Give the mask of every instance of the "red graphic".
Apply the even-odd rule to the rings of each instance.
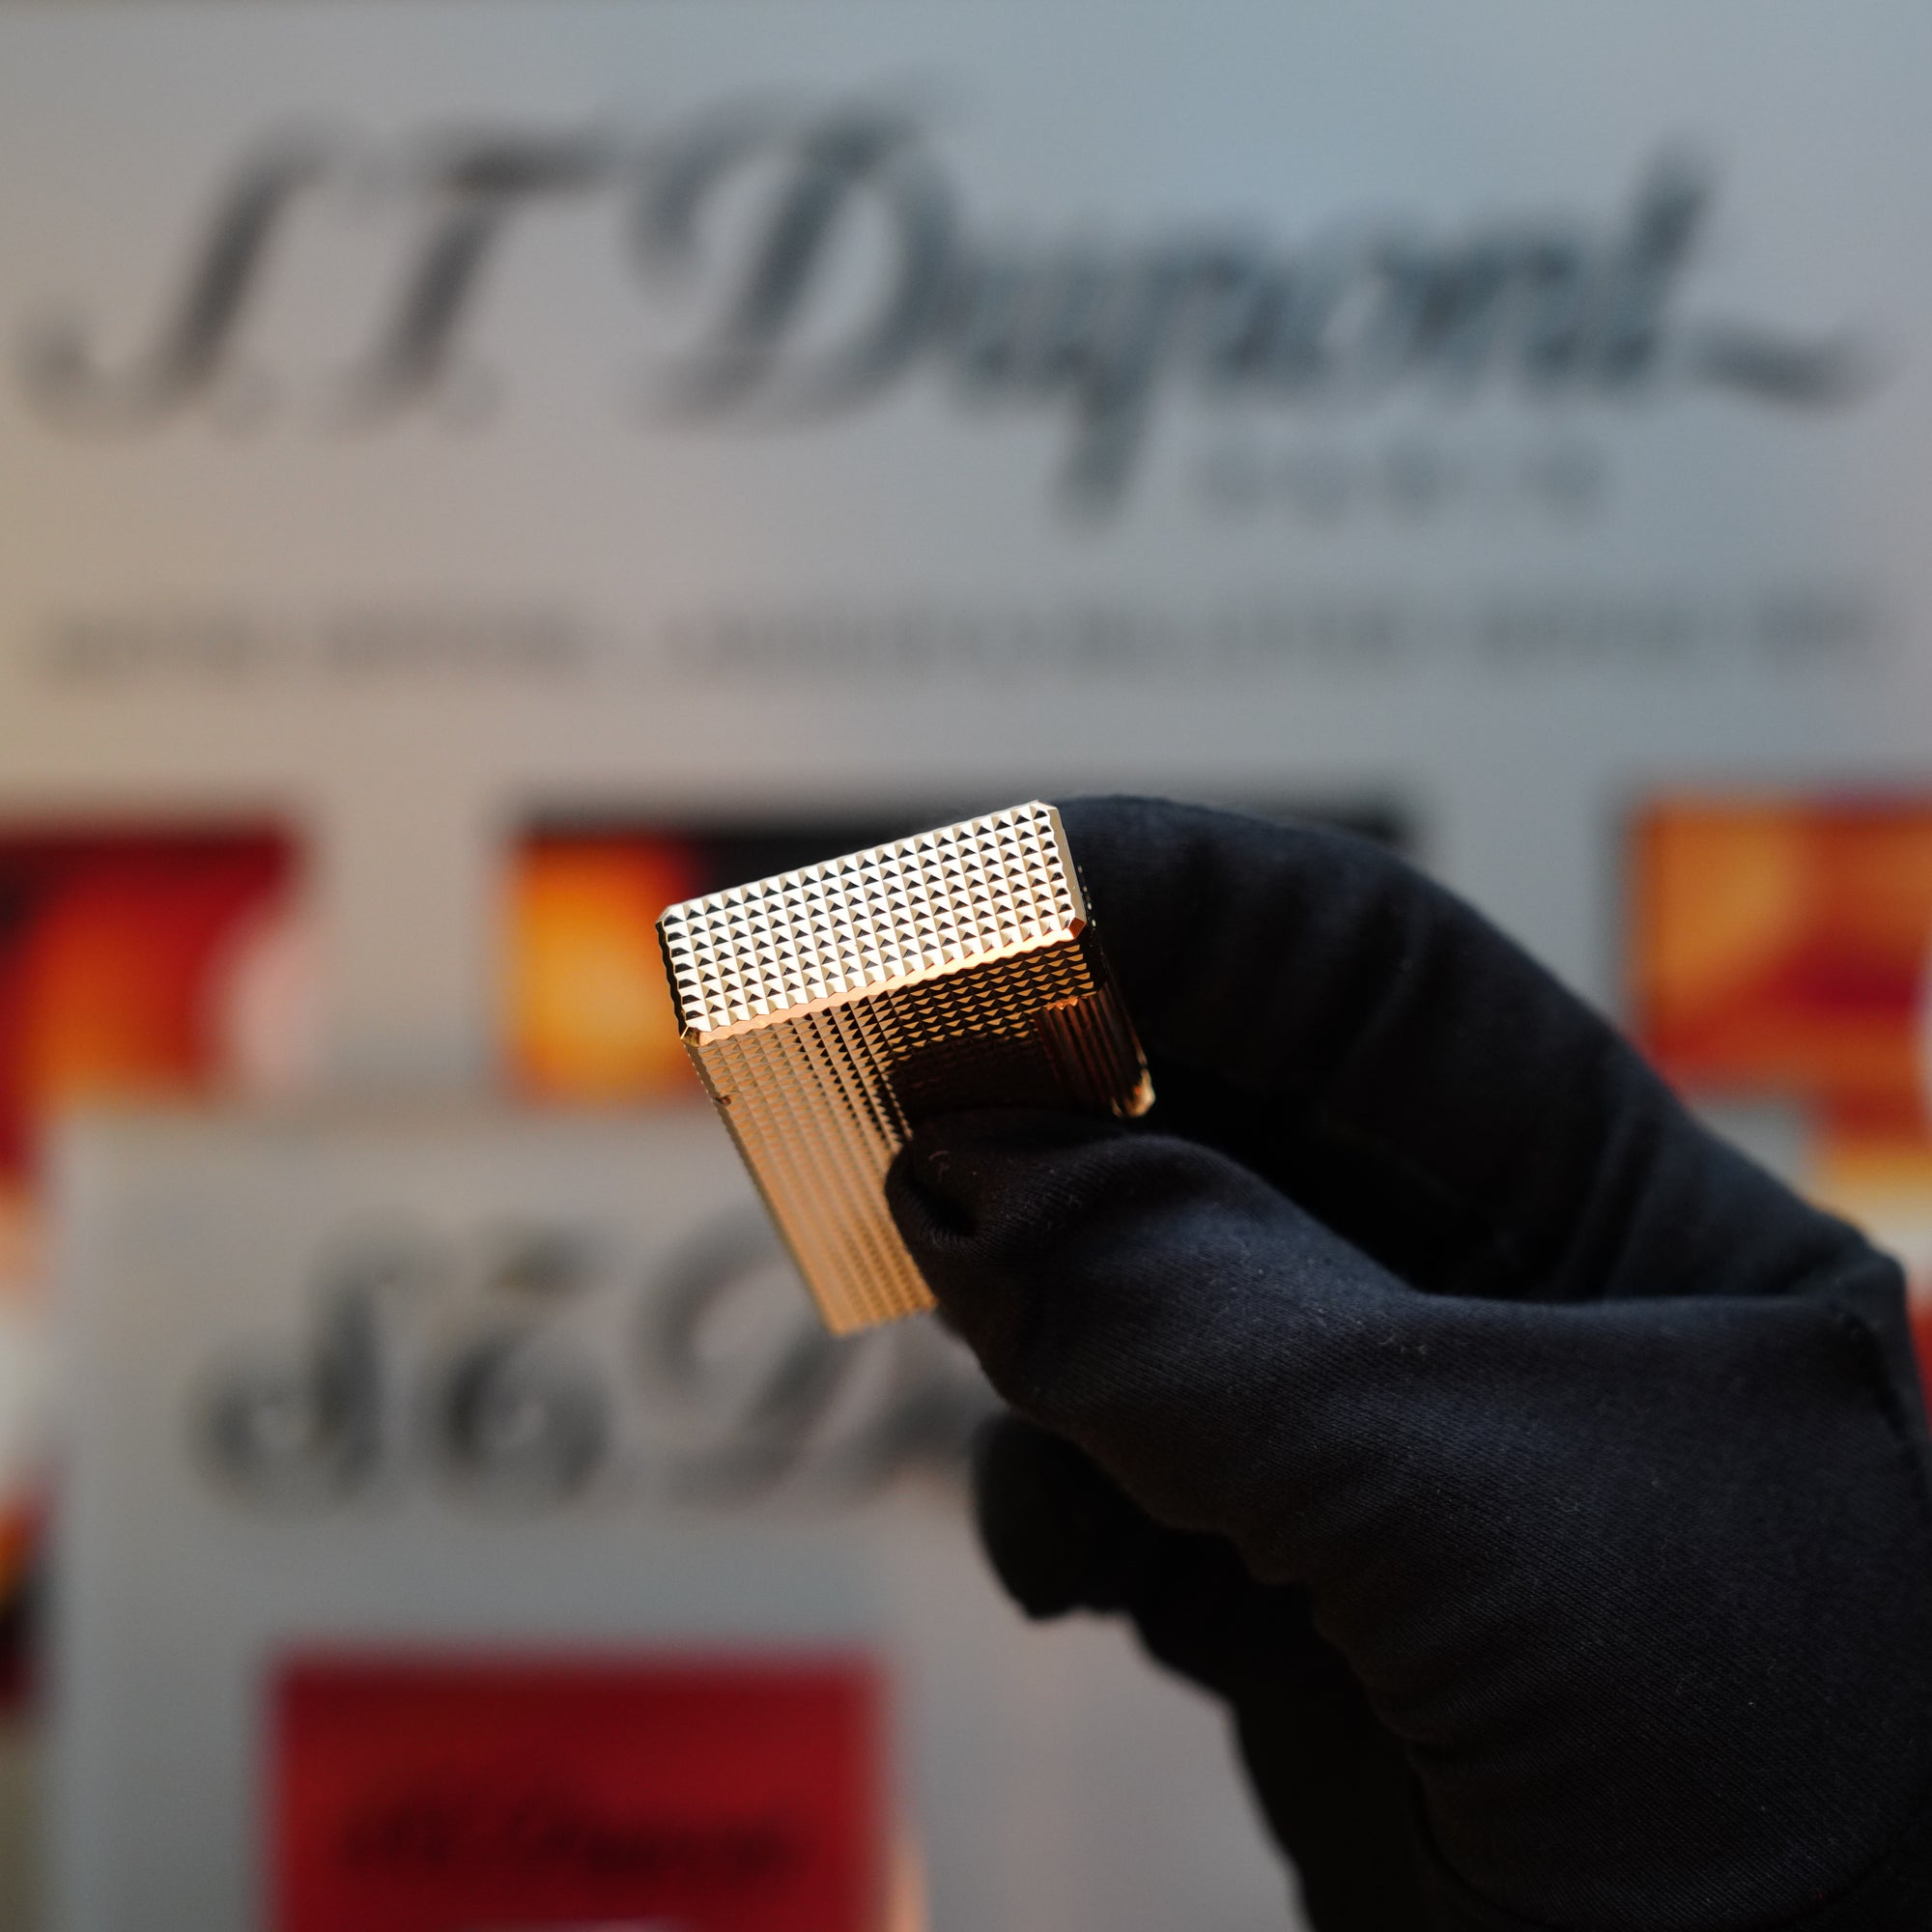
[[[176,1097],[195,1091],[220,1070],[226,1052],[223,1001],[256,925],[289,897],[295,869],[289,842],[271,831],[0,837],[0,1182],[28,1173],[38,1151],[38,1133],[49,1113],[74,1100],[150,1096]]]
[[[1672,1080],[1693,1094],[1785,1095],[1807,1103],[1834,1129],[1921,1138],[1926,1130],[1921,1023],[1932,941],[1932,802],[1914,800],[1675,799],[1656,803],[1638,819],[1634,844],[1634,989],[1638,1034],[1647,1051]]]
[[[1932,1064],[1926,999],[1932,980],[1932,799],[1921,797],[1810,799],[1768,797],[1662,798],[1640,813],[1634,835],[1634,990],[1637,1037],[1665,1074],[1693,1098],[1782,1100],[1802,1110],[1810,1143],[1802,1180],[1820,1203],[1853,1219],[1906,1264],[1913,1285],[1915,1332],[1927,1383],[1932,1387],[1932,1123],[1925,1092]]]
[[[647,1932],[876,1932],[881,1918],[884,1865],[880,1689],[863,1661],[620,1661],[308,1657],[283,1669],[274,1693],[274,1925],[276,1932],[530,1932],[597,1926]]]

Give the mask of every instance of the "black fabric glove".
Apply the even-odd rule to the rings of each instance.
[[[1029,1609],[1122,1608],[1155,1655],[1229,1699],[1251,1776],[1321,1928],[1558,1928],[1558,1932],[1865,1932],[1932,1926],[1932,1509],[1925,1427],[1895,1265],[1699,1127],[1612,1030],[1458,900],[1365,841],[1144,801],[1081,801],[1062,808],[1095,916],[1151,1059],[1159,1104],[1134,1126],[1045,1114],[965,1115],[922,1125],[889,1178],[895,1214],[942,1306],[1017,1415],[981,1456],[981,1518],[997,1567]]]

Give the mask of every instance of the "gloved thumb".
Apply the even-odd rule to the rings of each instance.
[[[1272,1465],[1264,1508],[1280,1511],[1282,1470],[1305,1456],[1261,1455],[1253,1432],[1257,1416],[1273,1416],[1318,1463],[1334,1436],[1300,1425],[1332,1392],[1336,1363],[1401,1347],[1404,1307],[1421,1298],[1242,1166],[1203,1146],[1077,1116],[989,1111],[930,1122],[913,1135],[888,1177],[888,1197],[902,1236],[951,1322],[973,1349],[995,1387],[1020,1414],[1083,1447],[1164,1524],[1236,1536],[1246,1529],[1238,1471]],[[1375,1417],[1356,1413],[1355,1426],[1375,1429]]]

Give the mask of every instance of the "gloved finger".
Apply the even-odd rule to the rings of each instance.
[[[1225,1697],[1236,1698],[1262,1673],[1278,1678],[1296,1644],[1315,1642],[1299,1599],[1256,1582],[1226,1539],[1173,1530],[1154,1522],[1078,1447],[1010,1413],[986,1424],[974,1447],[974,1500],[980,1540],[1003,1586],[1028,1615],[1040,1620],[1081,1610],[1126,1616],[1156,1662]]]
[[[1078,1609],[1123,1613],[1155,1662],[1220,1696],[1231,1709],[1241,1751],[1271,1831],[1294,1860],[1311,1921],[1334,1932],[1404,1932],[1428,1923],[1419,1900],[1406,1770],[1396,1743],[1377,1720],[1360,1687],[1338,1654],[1316,1634],[1301,1592],[1257,1583],[1225,1539],[1164,1529],[1145,1514],[1079,1448],[1008,1413],[986,1424],[974,1447],[976,1507],[983,1544],[1004,1585],[1031,1616],[1053,1616]]]
[[[973,1486],[976,1522],[984,1550],[1006,1591],[1028,1615],[1038,1621],[1081,1610],[1115,1612],[1128,1607],[1170,1533],[1157,1525],[1072,1444],[1009,1413],[986,1423],[973,1445]]]
[[[1158,1103],[1151,1123],[1231,1151],[1349,1239],[1418,1287],[1498,1296],[1556,1299],[1677,1293],[1722,1278],[1735,1292],[1757,1292],[1833,1260],[1856,1236],[1804,1205],[1694,1122],[1614,1030],[1469,907],[1379,847],[1350,836],[1139,799],[1079,799],[1060,807],[1097,925],[1152,1065]]]

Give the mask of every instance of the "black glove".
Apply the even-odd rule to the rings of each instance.
[[[963,1115],[921,1126],[888,1182],[898,1225],[947,1314],[1020,1418],[982,1457],[981,1515],[997,1566],[1029,1608],[1124,1608],[1155,1654],[1228,1697],[1259,1792],[1320,1927],[1858,1932],[1932,1926],[1932,1469],[1896,1266],[1696,1125],[1615,1033],[1462,903],[1366,842],[1149,802],[1090,800],[1063,808],[1093,906],[1151,1060],[1159,1104],[1136,1126],[1045,1114]]]

